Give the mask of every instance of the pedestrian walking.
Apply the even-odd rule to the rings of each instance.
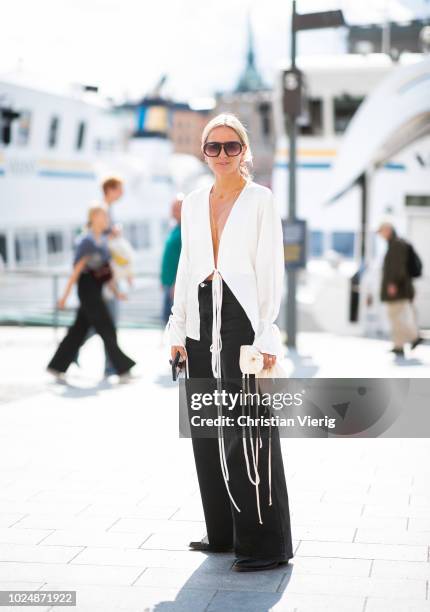
[[[133,281],[130,264],[130,254],[125,259],[121,251],[131,251],[131,247],[122,235],[122,229],[115,221],[113,210],[114,205],[123,197],[124,191],[124,181],[118,176],[111,176],[105,178],[101,184],[101,188],[103,195],[103,203],[106,207],[108,218],[108,226],[103,234],[109,239],[109,247],[112,257],[112,271],[119,286],[119,278],[118,270],[121,269],[121,277],[126,277],[130,287]],[[102,296],[104,300],[115,327],[119,326],[118,325],[120,306],[120,301],[116,298],[115,294],[110,288],[109,283],[105,283],[102,292]],[[117,374],[116,370],[110,359],[108,354],[105,349],[105,364],[104,373],[105,377]],[[92,326],[88,332],[85,341],[92,337],[96,332]],[[74,360],[78,365],[78,354],[77,354]],[[78,244],[81,238],[82,237],[78,237]]]
[[[165,243],[162,257],[161,268],[161,281],[163,293],[163,300],[162,317],[164,324],[167,324],[173,303],[174,288],[177,271],[181,249],[181,208],[184,195],[179,193],[173,203],[171,209],[171,216],[176,221],[168,236]]]
[[[64,293],[58,304],[59,309],[64,308],[72,287],[77,283],[78,287],[79,307],[74,322],[63,339],[48,366],[48,370],[58,378],[62,378],[71,363],[75,358],[79,349],[85,341],[89,329],[93,327],[102,339],[107,353],[122,380],[126,380],[125,375],[129,373],[135,362],[122,352],[118,345],[115,326],[105,302],[102,297],[102,290],[105,283],[110,283],[113,291],[118,299],[123,297],[118,291],[113,281],[112,274],[109,262],[111,257],[107,242],[107,237],[105,233],[109,223],[109,219],[105,205],[97,204],[90,207],[88,215],[88,232],[82,236],[76,250],[74,261],[74,268],[66,286]]]
[[[239,363],[241,345],[254,345],[263,355],[265,368],[270,368],[283,353],[279,330],[274,323],[279,311],[284,279],[283,241],[281,220],[270,189],[253,181],[246,163],[253,160],[247,130],[235,115],[227,113],[214,117],[203,130],[201,145],[204,158],[214,176],[213,184],[193,191],[183,199],[181,221],[182,247],[176,280],[173,307],[166,329],[173,360],[178,350],[187,364],[190,379],[243,379]],[[244,455],[242,435],[225,431],[226,438],[192,438],[193,448],[207,531],[203,540],[190,543],[191,549],[211,552],[234,550],[236,558],[233,569],[237,571],[252,571],[272,569],[293,557],[288,497],[278,429],[273,426],[270,452],[260,450],[259,462],[261,505],[256,497],[256,484],[249,472]]]
[[[383,222],[378,229],[378,234],[388,242],[387,249],[383,262],[382,278],[380,294],[381,301],[386,303],[388,317],[391,325],[394,346],[391,350],[395,355],[400,357],[404,356],[404,344],[409,343],[412,350],[423,341],[419,334],[416,313],[413,302],[415,294],[413,283],[413,278],[420,275],[420,261],[411,244],[398,236],[393,225],[389,222]]]

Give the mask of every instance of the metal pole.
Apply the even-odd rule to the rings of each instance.
[[[294,222],[296,217],[296,148],[297,126],[295,114],[287,118],[289,137],[289,155],[288,192],[289,196],[288,209],[288,222]],[[287,346],[290,348],[296,348],[296,270],[291,268],[287,268]],[[296,66],[296,33],[295,28],[296,0],[292,0],[292,5],[291,28],[291,66],[293,70]]]
[[[391,26],[388,9],[388,4],[387,0],[385,0],[384,11],[384,18],[382,26],[381,52],[390,55],[391,39]]]
[[[58,293],[59,278],[57,274],[53,274],[53,302],[54,300],[53,309],[53,323],[54,333],[55,339],[57,339],[58,327],[58,307],[59,291]]]
[[[368,214],[368,176],[365,170],[360,178],[361,192],[360,229],[360,265],[364,265],[366,263],[367,255],[367,228],[368,222],[367,218]]]

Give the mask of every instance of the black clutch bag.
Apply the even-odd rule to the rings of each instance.
[[[103,284],[113,278],[112,268],[108,262],[96,269],[91,269],[90,272],[93,277],[98,283]]]

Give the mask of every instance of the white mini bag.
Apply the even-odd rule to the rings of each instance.
[[[257,348],[252,345],[242,345],[240,349],[240,360],[239,364],[243,375],[248,375],[253,374],[258,378],[287,378],[287,373],[283,367],[276,361],[274,365],[271,368],[263,369],[264,360],[263,355]]]

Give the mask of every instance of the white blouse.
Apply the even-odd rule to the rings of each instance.
[[[263,352],[283,358],[283,349],[279,329],[274,322],[278,316],[284,285],[284,257],[282,224],[271,189],[249,180],[240,193],[230,212],[222,232],[219,244],[217,269],[214,264],[213,245],[211,231],[209,194],[211,185],[191,191],[183,200],[181,215],[181,232],[182,246],[177,273],[172,311],[165,330],[168,343],[172,345],[185,346],[185,337],[200,340],[200,323],[198,297],[198,287],[210,274],[214,273],[212,284],[213,299],[212,360],[213,374],[220,377],[222,278],[226,282],[247,315],[255,333],[254,346]]]

